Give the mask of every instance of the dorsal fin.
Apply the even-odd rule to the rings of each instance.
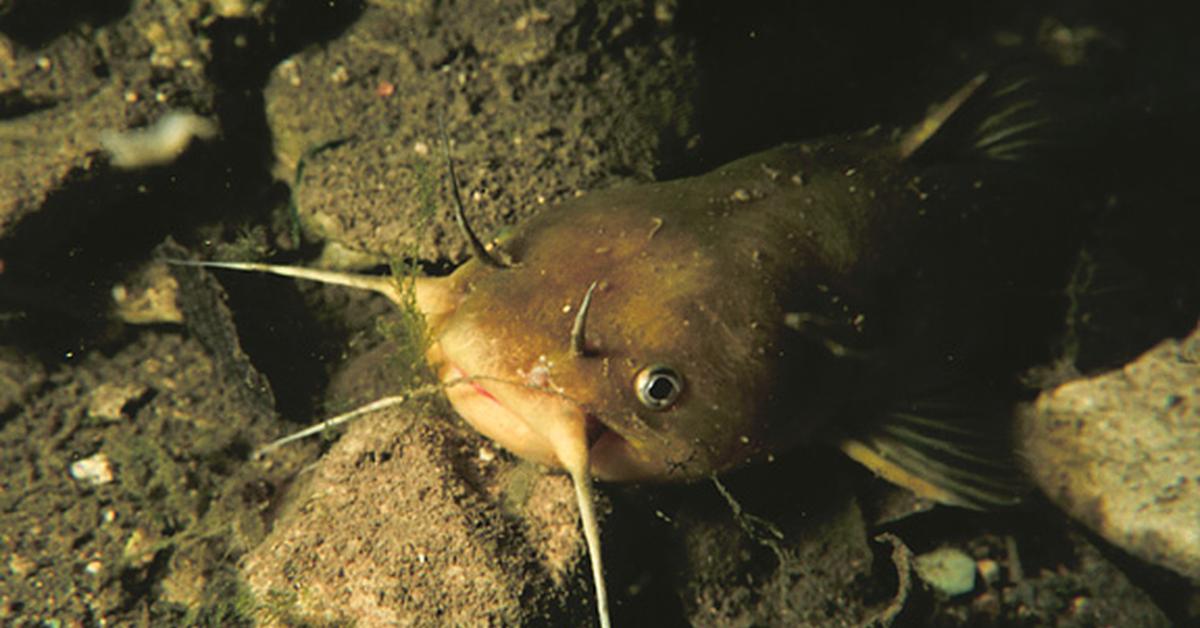
[[[934,142],[959,155],[972,153],[990,160],[1013,161],[1026,157],[1026,149],[1045,143],[1046,139],[1040,131],[1049,121],[1045,106],[1034,94],[1033,78],[1026,75],[1004,78],[993,77],[987,73],[981,73],[969,81],[942,103],[934,107],[926,117],[903,134],[896,146],[900,159],[905,160],[925,151]]]

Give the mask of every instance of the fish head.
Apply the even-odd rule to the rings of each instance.
[[[534,218],[502,245],[518,265],[497,269],[472,260],[450,276],[460,294],[456,306],[433,328],[430,358],[456,411],[479,431],[519,456],[549,465],[571,468],[560,449],[569,446],[575,456],[586,454],[591,476],[609,481],[662,481],[695,479],[747,462],[768,450],[765,417],[778,415],[775,369],[781,352],[776,339],[784,313],[773,299],[773,277],[755,278],[730,265],[729,246],[712,247],[721,238],[700,219],[692,220],[662,209],[688,201],[680,186],[654,186],[629,194],[596,194]],[[583,299],[593,284],[579,347],[571,336]]]

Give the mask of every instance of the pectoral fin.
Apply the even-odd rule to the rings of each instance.
[[[1027,486],[1013,459],[1011,440],[1008,436],[1010,421],[1000,412],[970,412],[956,404],[913,403],[889,412],[871,425],[840,440],[839,445],[844,453],[888,481],[908,489],[920,496],[941,503],[975,509],[987,509],[1016,505],[1027,491]]]

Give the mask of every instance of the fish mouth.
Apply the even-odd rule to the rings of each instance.
[[[445,394],[458,414],[480,433],[521,458],[558,468],[567,468],[559,453],[565,439],[581,442],[586,449],[592,478],[611,481],[644,479],[654,474],[643,464],[631,464],[633,447],[623,436],[595,415],[585,410],[582,405],[563,394],[514,381],[470,375],[458,365],[448,362],[443,365],[439,379],[446,386]]]

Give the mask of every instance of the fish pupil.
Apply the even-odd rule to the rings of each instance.
[[[673,396],[675,388],[674,382],[668,377],[663,375],[659,375],[652,378],[647,390],[647,394],[650,398],[660,402],[666,401]]]

